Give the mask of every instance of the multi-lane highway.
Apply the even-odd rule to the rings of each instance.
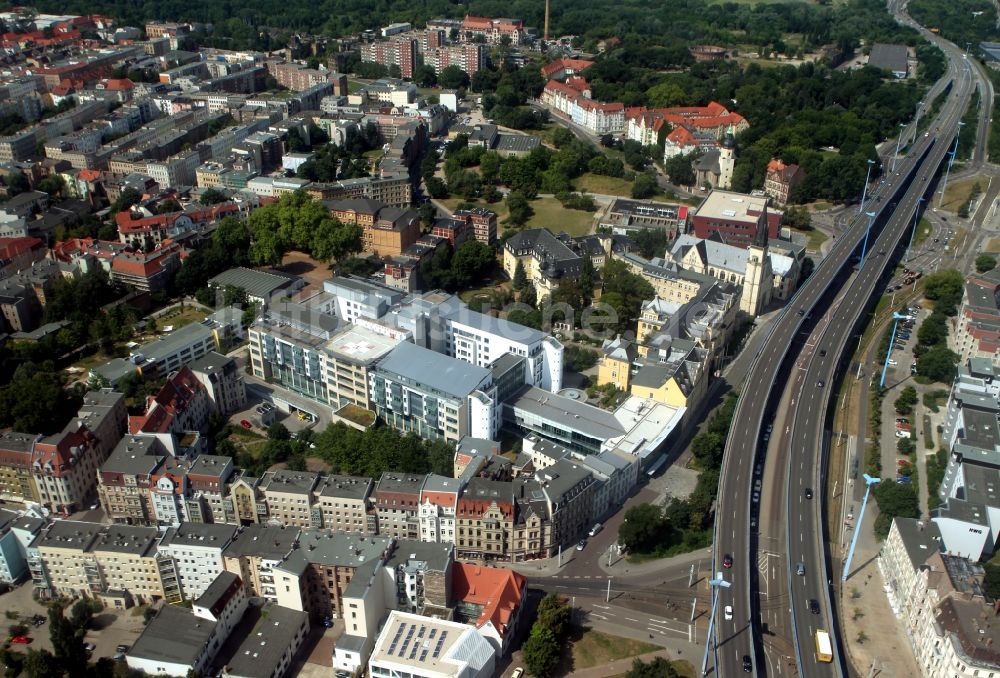
[[[876,224],[865,265],[855,274],[852,269],[869,219],[860,217],[836,240],[828,255],[775,322],[744,383],[727,445],[717,506],[714,562],[733,584],[719,603],[733,606],[733,620],[721,620],[716,635],[720,648],[716,675],[733,676],[743,672],[743,656],[752,656],[755,671],[761,675],[778,674],[781,659],[763,650],[759,591],[766,591],[774,625],[768,627],[769,634],[787,635],[793,646],[800,675],[839,675],[843,667],[837,642],[834,646],[835,662],[828,664],[815,661],[813,632],[822,627],[836,636],[837,620],[831,601],[823,522],[824,427],[829,395],[838,372],[839,358],[859,318],[882,283],[887,264],[911,222],[918,198],[928,189],[949,148],[972,89],[972,68],[955,46],[926,33],[948,53],[951,93],[926,137],[917,137],[905,159],[897,162],[897,172],[869,192],[868,210],[877,210]],[[760,458],[764,436],[771,434],[766,470]],[[773,424],[778,401],[784,394],[788,411]],[[735,565],[728,571],[721,566],[725,555],[731,555]],[[808,612],[807,600],[819,602],[819,613]],[[796,574],[798,562],[803,564],[802,575]]]

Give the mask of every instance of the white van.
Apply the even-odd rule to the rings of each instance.
[[[596,523],[589,532],[589,536],[592,537],[596,536],[602,529],[603,527],[602,523]]]

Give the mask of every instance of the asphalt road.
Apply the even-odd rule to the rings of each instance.
[[[757,532],[751,528],[763,503],[766,515],[759,516],[761,533],[785,533],[783,576],[770,578],[772,567],[764,565],[768,588],[785,586],[789,592],[788,615],[781,625],[790,630],[800,675],[840,675],[842,663],[818,664],[812,649],[815,628],[825,628],[836,635],[837,621],[831,610],[823,525],[822,484],[825,415],[830,384],[837,373],[837,361],[871,295],[884,284],[883,275],[890,257],[912,221],[918,198],[926,191],[951,146],[957,123],[965,111],[971,86],[971,66],[952,45],[929,34],[950,56],[948,77],[955,80],[950,96],[927,136],[916,139],[905,159],[897,160],[896,173],[871,190],[867,208],[877,211],[876,228],[885,227],[870,247],[864,268],[855,275],[850,272],[869,220],[857,219],[835,242],[828,255],[778,318],[747,377],[727,444],[716,514],[715,564],[718,572],[727,553],[737,561],[731,588],[720,595],[720,605],[733,605],[733,619],[717,625],[718,656],[717,676],[740,675],[745,654],[754,657],[754,669],[763,676],[773,672],[760,661],[765,658],[761,637],[759,589],[761,573]],[[787,477],[767,473],[757,459],[766,425],[774,419],[775,398],[782,392],[774,387],[788,380],[795,395],[789,429],[777,436],[779,454],[767,462],[787,469]],[[832,292],[845,290],[840,312],[819,316]],[[806,613],[805,601],[810,598],[820,600],[821,610],[819,617]],[[774,510],[773,496],[786,497],[784,510]],[[802,347],[802,360],[790,366],[787,359]],[[796,562],[805,563],[805,576],[793,575]],[[805,487],[814,488],[814,500],[805,500]],[[912,185],[903,178],[913,176]]]

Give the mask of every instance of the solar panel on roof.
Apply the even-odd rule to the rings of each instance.
[[[427,649],[423,649],[421,652],[419,659],[420,662],[424,662],[426,658],[428,651]]]

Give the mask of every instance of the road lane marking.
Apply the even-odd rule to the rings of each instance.
[[[638,622],[640,620],[636,619],[627,617],[624,618],[628,621],[634,622]]]

